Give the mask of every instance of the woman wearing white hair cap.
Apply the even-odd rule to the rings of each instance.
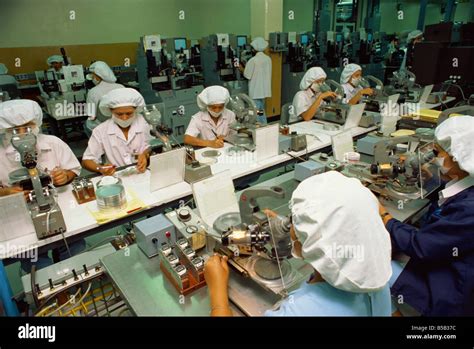
[[[2,137],[2,141],[0,145],[0,185],[6,186],[9,185],[9,173],[22,167],[18,153],[13,147],[11,140],[14,130],[20,133],[32,132],[36,137],[36,146],[38,154],[37,162],[39,167],[50,174],[54,184],[58,186],[64,185],[72,181],[80,172],[80,164],[69,146],[60,139],[54,136],[41,134],[40,131],[42,123],[42,111],[40,106],[33,100],[13,100],[0,103],[0,132]],[[0,189],[0,193],[7,194],[17,190],[10,188]]]
[[[95,87],[94,87],[88,91],[86,101],[88,107],[87,109],[89,113],[86,123],[85,131],[89,136],[95,127],[107,119],[99,110],[99,104],[100,100],[104,95],[113,90],[124,88],[124,86],[116,83],[116,78],[111,68],[104,62],[100,61],[95,61],[89,68],[90,73],[85,77],[94,83]]]
[[[184,143],[192,146],[205,147],[220,148],[224,146],[224,138],[231,133],[230,126],[235,120],[235,113],[225,108],[230,99],[229,93],[227,89],[221,86],[211,86],[204,89],[197,97],[197,104],[201,110],[193,116],[185,132]]]
[[[325,98],[335,98],[337,94],[330,90],[328,86],[324,83],[327,76],[323,69],[319,67],[312,67],[304,75],[300,83],[300,91],[296,93],[293,100],[294,116],[299,118],[301,117],[305,121],[309,121],[314,117],[320,106]]]
[[[432,203],[419,229],[394,219],[380,204],[380,211],[391,237],[393,249],[409,256],[410,260],[404,268],[398,263],[394,263],[394,275],[391,281],[393,296],[402,295],[405,303],[409,305],[424,316],[453,316],[474,315],[474,190],[474,116],[459,116],[449,118],[438,126],[435,131],[436,141],[434,151],[436,157],[434,161],[439,167],[443,178],[449,181],[439,193],[439,200]]]
[[[245,66],[245,70],[241,64],[241,69],[245,78],[249,80],[249,96],[255,101],[257,108],[261,111],[261,115],[258,114],[257,121],[262,124],[266,124],[267,120],[264,112],[265,110],[265,98],[271,97],[271,82],[272,62],[270,57],[263,52],[268,46],[268,42],[261,37],[257,37],[250,44],[256,52],[255,56],[250,59]]]
[[[388,283],[391,273],[391,248],[389,236],[378,214],[378,202],[374,195],[356,179],[348,178],[338,172],[332,171],[308,178],[299,185],[294,192],[290,203],[292,222],[290,233],[293,244],[292,254],[296,258],[302,259],[314,268],[314,273],[309,281],[305,282],[274,310],[265,312],[266,316],[391,316],[391,301]],[[204,272],[211,297],[212,315],[232,315],[226,300],[226,259],[214,255],[206,264]],[[271,211],[266,212],[271,215]]]
[[[345,65],[342,74],[341,72],[340,82],[344,90],[345,96],[342,103],[347,103],[353,105],[359,103],[359,102],[363,95],[372,95],[374,91],[370,88],[363,88],[360,84],[362,77],[362,69],[359,65],[352,63]]]
[[[132,88],[122,88],[113,90],[102,97],[99,108],[103,114],[111,118],[101,124],[94,129],[88,143],[88,146],[84,154],[82,163],[84,167],[90,171],[100,173],[104,175],[112,175],[115,171],[116,167],[128,165],[135,163],[138,171],[143,173],[146,169],[150,150],[149,145],[150,137],[150,127],[143,117],[139,112],[144,108],[145,102],[141,94]],[[102,161],[104,154],[106,159]]]

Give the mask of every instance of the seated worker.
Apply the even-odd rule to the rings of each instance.
[[[111,68],[104,62],[100,61],[95,61],[89,68],[90,73],[85,77],[94,83],[95,87],[89,90],[87,94],[86,101],[88,107],[87,109],[89,113],[85,126],[85,131],[88,136],[90,136],[93,129],[108,118],[101,114],[100,110],[98,110],[100,100],[104,95],[113,90],[125,87],[124,86],[116,83],[116,78]]]
[[[83,156],[82,164],[85,169],[105,175],[112,175],[115,171],[115,167],[129,165],[136,162],[136,167],[139,172],[145,172],[150,152],[149,142],[151,138],[150,131],[150,126],[139,112],[144,108],[145,102],[141,94],[134,89],[130,88],[119,88],[111,91],[102,97],[99,106],[101,113],[111,118],[97,126],[93,131],[86,150]],[[101,159],[104,154],[107,160],[102,164]]]
[[[40,134],[43,114],[40,106],[35,101],[21,99],[17,100],[6,101],[0,104],[0,129],[2,141],[0,145],[0,182],[4,187],[8,186],[9,180],[9,173],[22,167],[19,154],[13,147],[11,140],[14,128],[21,132],[27,132],[27,127],[30,127],[32,133],[36,135],[38,155],[37,162],[40,169],[50,174],[54,185],[59,186],[67,184],[73,180],[80,172],[81,167],[79,162],[72,151],[69,146],[56,136]]]
[[[290,233],[293,246],[292,255],[296,258],[300,258],[313,266],[314,272],[310,279],[293,292],[274,309],[266,311],[265,316],[391,316],[391,300],[388,284],[391,274],[391,247],[388,234],[378,213],[378,202],[375,196],[356,179],[346,177],[335,170],[305,179],[293,193],[290,204],[292,219]],[[204,272],[211,300],[211,316],[232,316],[228,301],[227,287],[229,272],[226,258],[216,254],[207,261]],[[338,253],[341,249],[346,250],[352,249],[353,253]],[[267,211],[269,216],[275,213]]]
[[[49,67],[48,71],[53,71],[56,75],[56,79],[62,79],[63,77],[63,72],[64,58],[60,55],[53,55],[49,57],[48,56],[47,63]]]
[[[362,77],[362,69],[359,65],[352,63],[345,65],[342,74],[341,72],[340,83],[344,90],[345,96],[342,103],[352,104],[350,105],[358,104],[363,95],[371,95],[375,92],[370,88],[363,88],[360,84]]]
[[[230,126],[235,120],[235,113],[225,108],[230,99],[229,91],[225,88],[220,86],[211,86],[204,89],[197,97],[197,103],[201,111],[193,115],[185,133],[184,139],[184,143],[188,145],[204,147],[220,148],[224,146],[224,138],[229,135],[231,131]]]
[[[299,118],[301,117],[305,121],[311,120],[315,115],[324,99],[329,97],[336,98],[336,93],[332,91],[322,92],[321,88],[327,76],[323,69],[319,67],[312,67],[304,75],[300,83],[300,91],[295,94],[293,101],[294,115]]]
[[[419,229],[394,219],[381,204],[380,212],[391,238],[393,248],[395,252],[401,252],[411,258],[404,268],[399,262],[392,262],[394,273],[390,281],[392,295],[396,298],[403,295],[403,301],[423,316],[474,316],[474,310],[474,180],[474,118],[470,116],[458,116],[449,118],[438,126],[435,131],[435,162],[439,167],[443,177],[450,180],[439,193],[439,200],[432,203],[425,217],[425,221]]]
[[[21,168],[20,155],[13,147],[11,143],[14,128],[20,133],[27,132],[29,127],[36,136],[37,160],[38,168],[43,171],[49,173],[55,186],[63,186],[72,181],[80,172],[80,164],[69,146],[60,139],[54,136],[39,133],[42,122],[42,111],[38,103],[30,100],[13,100],[0,103],[0,130],[1,134],[0,155],[0,185],[4,185],[0,192],[1,196],[23,191],[19,188],[8,186],[10,172]],[[66,246],[53,249],[53,259],[48,258],[48,252],[38,255],[38,261],[34,263],[38,269],[67,258],[84,250],[85,246],[85,240],[80,240],[68,245],[69,251]],[[20,259],[22,270],[26,272],[30,271],[32,263],[30,259]]]

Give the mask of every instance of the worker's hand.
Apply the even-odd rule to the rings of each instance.
[[[262,210],[265,215],[270,218],[274,218],[278,216],[279,215],[275,212],[269,209],[264,209]]]
[[[206,263],[204,269],[204,274],[206,282],[211,292],[220,290],[227,289],[229,274],[228,264],[227,263],[228,257],[226,256],[221,257],[220,255],[216,254],[210,257]]]
[[[337,94],[335,92],[331,91],[326,91],[328,92],[321,93],[319,97],[322,99],[331,98],[337,98]]]
[[[106,165],[99,166],[99,171],[102,175],[106,176],[110,176],[114,174],[115,172],[115,166],[111,164],[104,164]]]
[[[22,188],[18,187],[3,187],[5,188],[0,188],[0,196],[5,196],[21,192],[23,191]]]
[[[224,140],[218,137],[219,138],[217,138],[213,140],[209,141],[209,147],[216,148],[222,148],[224,145]]]
[[[139,154],[136,167],[138,172],[141,173],[145,172],[147,167],[148,160],[148,156],[146,152]]]
[[[361,90],[360,89],[360,94],[363,95],[369,95],[369,96],[374,94],[374,90],[371,88],[365,88]]]
[[[429,166],[429,164],[425,164],[421,166],[421,176],[423,181],[428,181],[433,178],[433,174],[430,169]]]
[[[386,213],[388,213],[388,211],[383,204],[379,201],[379,214],[381,217],[383,221],[383,222],[385,226],[389,220],[393,218],[390,214],[386,215],[383,218],[382,216]]]
[[[53,182],[53,184],[57,186],[61,186],[65,184],[69,181],[69,178],[66,170],[58,168],[55,168],[52,172],[51,170],[51,175]]]

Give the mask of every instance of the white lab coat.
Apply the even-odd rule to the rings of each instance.
[[[346,84],[342,84],[345,96],[343,99],[343,103],[349,103],[349,102],[359,91],[363,89],[363,87],[361,86],[355,87],[353,86],[349,83],[344,83]]]
[[[262,52],[258,52],[254,57],[249,60],[245,68],[244,73],[244,77],[249,80],[249,97],[253,99],[262,99],[266,98],[271,97],[271,81],[272,63],[271,58]]]
[[[78,160],[68,145],[56,136],[40,134],[37,137],[38,161],[38,167],[43,170],[51,171],[57,167],[66,170],[70,170],[79,175],[81,168],[81,166]],[[0,182],[4,185],[8,185],[8,174],[13,171],[21,168],[20,155],[13,147],[10,143],[8,146],[0,145]]]
[[[86,100],[88,106],[88,110],[92,111],[94,115],[88,115],[94,120],[97,116],[102,115],[98,109],[100,99],[106,94],[111,91],[120,88],[124,88],[124,86],[120,84],[114,83],[110,83],[102,80],[98,85],[94,87],[88,92]]]
[[[227,109],[223,109],[223,113],[219,119],[217,125],[214,122],[207,111],[201,111],[193,115],[189,125],[186,130],[185,134],[193,137],[199,137],[205,140],[212,140],[216,139],[216,136],[227,136],[231,131],[230,126],[235,120],[235,113]]]
[[[116,166],[123,166],[131,164],[136,161],[134,155],[140,154],[149,147],[149,142],[151,138],[149,125],[141,115],[137,115],[128,132],[128,139],[125,139],[123,132],[117,124],[111,119],[107,120],[96,127],[93,131],[86,150],[83,156],[83,160],[92,160],[97,163],[101,163],[101,157],[105,154],[107,161]]]
[[[293,112],[290,116],[290,122],[293,122],[302,117],[301,114],[307,111],[316,100],[319,94],[315,94],[309,89],[301,90],[296,93],[293,100]]]

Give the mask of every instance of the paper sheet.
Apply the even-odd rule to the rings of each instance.
[[[361,104],[352,105],[350,108],[346,121],[344,125],[344,130],[347,130],[358,126],[360,122],[362,115],[366,105],[365,103],[359,103]]]
[[[353,140],[352,135],[350,130],[347,130],[331,137],[332,141],[332,145],[333,155],[336,160],[340,161],[344,161],[344,154],[350,152],[354,152]]]
[[[277,124],[267,126],[256,129],[255,134],[256,134],[255,138],[257,161],[260,161],[278,155],[279,143],[279,137],[278,139],[279,131],[279,125]]]
[[[233,212],[239,212],[239,207],[235,193],[233,182],[231,176],[230,171],[224,171],[210,178],[194,183],[192,187],[194,199],[200,215],[203,220],[208,226],[212,227],[215,220],[224,213]]]
[[[35,234],[34,226],[24,198],[23,192],[21,192],[16,194],[0,197],[0,241],[10,240],[24,235]]]
[[[151,172],[150,183],[150,190],[151,192],[176,184],[184,181],[185,165],[185,157],[186,155],[184,147],[171,151],[155,155],[150,158],[150,168]]]
[[[107,212],[100,211],[97,206],[97,202],[93,201],[87,204],[87,209],[91,214],[94,218],[98,224],[104,224],[110,221],[118,219],[132,213],[134,213],[147,208],[146,204],[140,199],[138,197],[134,191],[126,189],[127,205],[124,209]]]

